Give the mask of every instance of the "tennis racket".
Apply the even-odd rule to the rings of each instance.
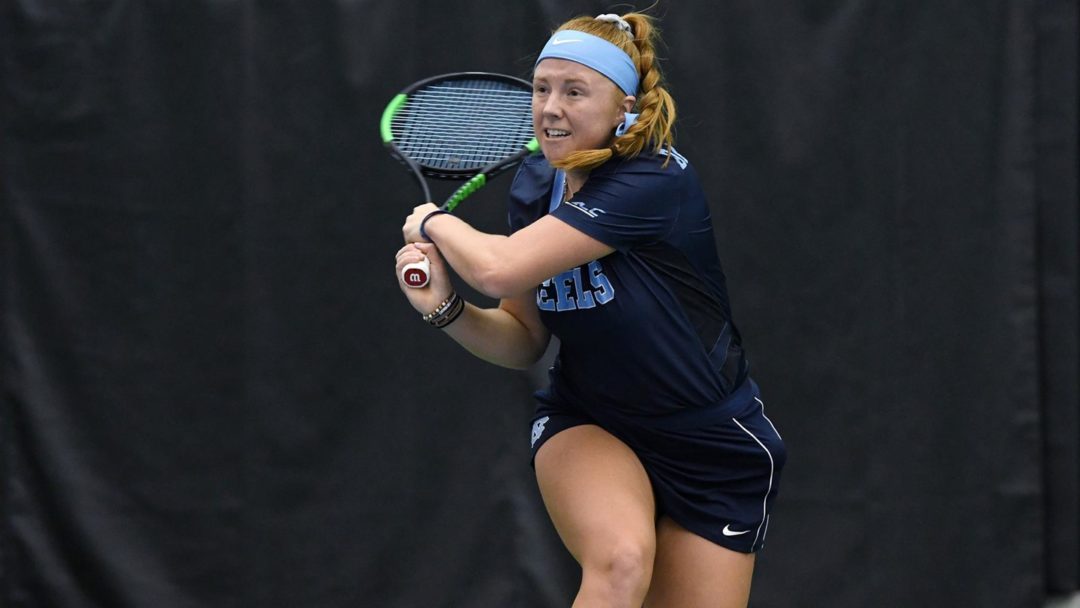
[[[391,155],[405,165],[419,184],[426,202],[433,199],[426,178],[467,180],[449,196],[440,207],[450,213],[466,198],[481,188],[490,180],[539,150],[539,145],[534,136],[531,113],[532,86],[528,81],[504,75],[480,72],[462,72],[437,76],[414,83],[393,98],[384,110],[380,125],[381,137]],[[402,280],[408,287],[423,287],[429,280],[429,265],[426,259],[419,263],[407,265],[402,271]]]

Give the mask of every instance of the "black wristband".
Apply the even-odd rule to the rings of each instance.
[[[427,221],[436,215],[445,214],[449,213],[447,211],[440,209],[431,212],[424,217],[421,222],[419,228],[419,234],[423,240],[429,242],[433,242],[427,234],[424,227]]]

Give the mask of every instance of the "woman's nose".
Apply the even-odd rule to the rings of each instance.
[[[561,101],[558,95],[554,94],[550,94],[546,99],[543,106],[543,113],[546,115],[556,117],[561,116]]]

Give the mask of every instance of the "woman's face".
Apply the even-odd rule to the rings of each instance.
[[[573,61],[551,58],[542,60],[534,69],[532,107],[534,131],[545,156],[549,161],[561,160],[574,151],[605,148],[610,145],[615,128],[623,122],[624,114],[633,108],[634,97],[625,95],[613,82],[595,70]]]

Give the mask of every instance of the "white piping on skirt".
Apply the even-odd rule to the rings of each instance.
[[[751,437],[768,455],[770,463],[770,473],[768,489],[763,500],[762,511],[762,522],[759,524],[751,550],[757,545],[762,529],[768,519],[767,504],[768,497],[771,491],[775,469],[775,465],[773,457],[771,453],[766,446],[735,418],[731,420]]]

